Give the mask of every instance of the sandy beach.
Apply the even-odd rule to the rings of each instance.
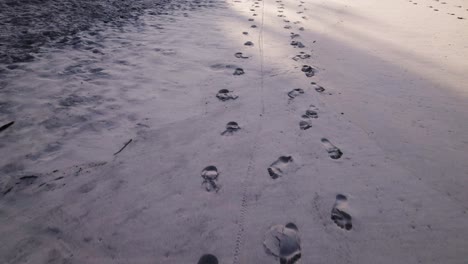
[[[327,0],[302,0],[96,1],[46,1],[37,12],[38,1],[25,0],[23,5],[5,0],[0,11],[0,154],[0,263],[42,263],[139,264],[154,263],[243,264],[258,263],[313,264],[318,263],[383,264],[399,262],[410,264],[466,264],[468,260],[468,70],[468,0]]]

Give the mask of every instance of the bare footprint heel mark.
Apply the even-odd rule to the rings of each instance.
[[[310,66],[308,65],[303,65],[301,71],[304,72],[307,77],[313,77],[315,74],[316,70]]]
[[[293,161],[292,156],[282,156],[277,159],[277,160],[273,162],[267,170],[272,179],[276,179],[282,176],[285,172],[289,164]]]
[[[244,56],[242,52],[238,52],[233,55],[237,58],[247,59],[250,57],[248,56]]]
[[[291,41],[290,45],[297,48],[304,48],[305,46],[302,42],[298,41]]]
[[[221,135],[231,135],[235,132],[239,130],[240,130],[240,128],[237,122],[231,121],[226,124],[226,130],[221,133]]]
[[[230,100],[234,100],[238,98],[239,97],[232,92],[227,89],[222,89],[220,90],[219,90],[216,96],[219,100],[223,101]]]
[[[250,41],[248,41],[243,44],[246,46],[254,46],[254,43]]]
[[[291,98],[289,99],[293,99],[298,96],[302,94],[304,94],[304,90],[300,88],[296,88],[286,94]]]
[[[210,254],[206,254],[202,256],[201,256],[197,264],[218,264],[218,260],[215,255]]]
[[[340,159],[343,154],[341,150],[330,142],[328,139],[324,138],[322,138],[321,141],[325,148],[330,158],[335,159]]]
[[[336,196],[336,200],[331,212],[331,218],[338,227],[348,230],[352,230],[352,218],[346,211],[348,207],[348,203],[347,198],[345,195],[339,194]]]
[[[317,92],[322,93],[325,91],[325,88],[321,86],[314,82],[311,82],[312,87],[317,91]]]
[[[275,257],[280,260],[280,264],[293,264],[298,263],[301,257],[301,243],[299,233],[297,226],[293,223],[289,223],[284,226],[282,225],[276,225],[270,228],[265,235],[265,238],[263,243],[266,253]]]
[[[245,74],[244,70],[241,68],[236,68],[233,74],[234,75],[241,75]]]
[[[203,180],[202,184],[208,192],[214,191],[218,192],[220,188],[220,186],[216,183],[219,175],[217,168],[215,166],[209,165],[211,166],[208,166],[202,170],[201,176]]]

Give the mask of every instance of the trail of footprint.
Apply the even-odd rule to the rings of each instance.
[[[330,157],[330,158],[335,159],[340,159],[343,154],[341,150],[330,142],[328,139],[324,138],[322,138],[321,141]]]
[[[222,89],[220,90],[219,90],[216,96],[219,100],[223,101],[230,100],[234,100],[238,98],[239,97],[232,92],[227,89]]]
[[[336,196],[336,200],[331,212],[331,218],[335,223],[338,226],[347,230],[351,230],[352,228],[352,218],[346,211],[348,207],[348,203],[347,198],[345,195],[339,194]]]
[[[203,180],[202,184],[208,192],[214,191],[218,192],[220,188],[221,187],[216,184],[219,174],[217,169],[215,166],[209,165],[211,166],[208,166],[202,170],[201,177],[205,180]]]
[[[280,259],[280,264],[293,264],[298,263],[301,257],[301,243],[297,226],[293,223],[289,223],[284,226],[282,225],[276,225],[270,228],[265,235],[265,238],[263,243],[266,253]]]
[[[321,86],[314,82],[311,82],[312,87],[318,92],[321,93],[325,91],[325,88]]]
[[[231,121],[226,124],[226,130],[221,133],[221,135],[231,135],[235,132],[239,130],[240,130],[240,128],[237,122]]]
[[[267,170],[272,179],[276,179],[282,176],[290,163],[293,161],[292,156],[282,156],[277,159],[277,160],[273,162]]]
[[[286,94],[292,99],[293,99],[298,96],[302,94],[304,94],[304,90],[300,88],[296,88]]]
[[[308,65],[303,65],[301,71],[304,72],[307,77],[313,77],[315,74],[316,70],[310,66]]]
[[[218,260],[215,255],[210,254],[206,254],[202,256],[201,256],[198,262],[198,264],[218,264]]]

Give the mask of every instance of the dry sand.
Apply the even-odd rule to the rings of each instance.
[[[468,2],[459,0],[436,1],[430,0],[333,0],[325,1],[275,0],[237,1],[201,3],[209,7],[152,16],[148,8],[138,22],[119,27],[100,26],[98,35],[92,29],[75,34],[83,45],[42,46],[36,60],[3,69],[0,91],[1,125],[16,122],[0,131],[0,164],[0,263],[336,263],[405,263],[464,264],[468,259],[468,87]]]

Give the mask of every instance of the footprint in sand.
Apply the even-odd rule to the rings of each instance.
[[[253,18],[249,18],[248,21],[254,21],[254,19]]]
[[[338,226],[347,230],[351,230],[352,228],[352,217],[346,212],[348,207],[348,203],[347,198],[345,195],[339,194],[336,196],[336,200],[331,212],[331,218],[335,223]]]
[[[305,46],[302,42],[298,41],[291,41],[291,42],[290,44],[294,47],[300,48],[304,48]]]
[[[297,55],[292,58],[293,60],[297,61],[301,59],[307,59],[311,57],[311,55],[307,54],[304,52],[299,52],[301,53]]]
[[[310,105],[309,109],[306,110],[305,114],[302,115],[302,118],[309,119],[314,118],[318,118],[317,108],[313,105]]]
[[[301,130],[306,130],[312,127],[312,122],[309,120],[302,120],[299,122],[299,126]]]
[[[285,29],[291,29],[291,26],[289,25],[284,26]]]
[[[280,259],[280,264],[296,264],[301,257],[301,243],[297,226],[293,223],[289,223],[285,225],[276,225],[270,228],[265,235],[264,241],[263,243],[266,253]]]
[[[253,16],[257,16],[257,14],[253,14]]]
[[[216,184],[219,174],[217,169],[215,166],[209,165],[211,166],[208,166],[202,170],[201,176],[203,179],[202,185],[205,187],[206,191],[210,192],[213,191],[219,191],[220,187]]]
[[[268,172],[272,179],[276,179],[282,176],[290,163],[293,161],[292,156],[282,156],[272,163],[268,169]]]
[[[330,158],[335,159],[340,159],[343,154],[341,150],[330,142],[328,139],[324,138],[322,138],[321,141],[330,157]]]
[[[237,122],[231,121],[226,124],[226,130],[221,133],[221,135],[231,135],[237,131],[241,129],[240,128]]]
[[[313,77],[315,74],[316,70],[310,66],[308,65],[303,65],[301,71],[304,72],[307,77]]]
[[[299,37],[300,37],[300,35],[296,33],[291,32],[290,35],[291,39],[293,39]]]
[[[299,29],[300,31],[304,31],[304,27],[300,27]]]
[[[245,73],[243,69],[241,68],[236,68],[233,74],[234,75],[243,75]]]
[[[243,35],[248,35],[248,32],[242,32]]]
[[[291,21],[286,19],[285,19],[283,20],[285,23],[289,23]]]
[[[295,88],[297,89],[294,89],[286,94],[292,99],[293,99],[298,96],[302,94],[304,94],[304,90],[300,88]]]
[[[250,57],[248,56],[244,56],[242,52],[238,52],[233,55],[237,58],[247,59]]]
[[[254,45],[253,42],[249,41],[248,41],[243,44],[246,46],[253,46]]]
[[[314,105],[311,105],[301,117],[304,119],[300,121],[299,124],[301,130],[306,130],[312,127],[312,123],[311,119],[314,118],[318,118],[318,114]]]
[[[314,82],[311,82],[312,87],[313,87],[317,92],[322,93],[325,91],[325,88],[319,85]]]
[[[227,89],[221,89],[221,91],[220,89],[216,95],[217,98],[222,101],[230,100],[234,100],[238,98],[239,97],[232,92]]]
[[[218,264],[218,260],[214,255],[210,254],[206,254],[202,256],[201,256],[198,262],[198,264]]]
[[[256,28],[258,26],[254,25],[251,25],[251,28]]]

